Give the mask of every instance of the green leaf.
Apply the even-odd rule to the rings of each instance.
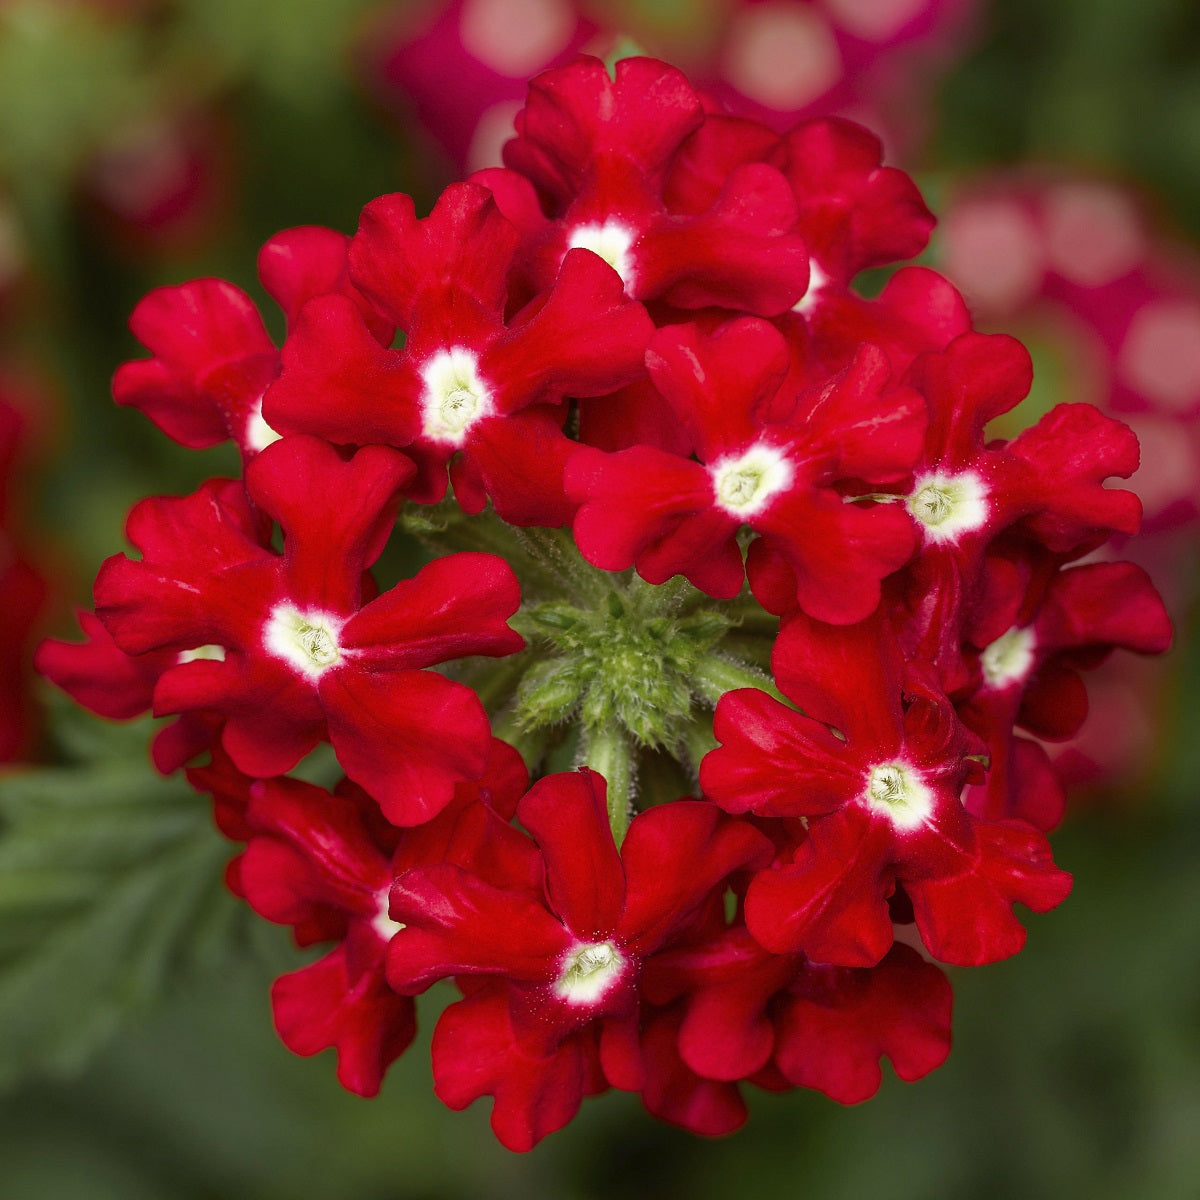
[[[239,908],[223,888],[223,871],[231,849],[214,828],[207,801],[179,778],[162,779],[144,759],[144,738],[138,759],[103,757],[76,766],[39,768],[0,776],[0,1090],[30,1075],[75,1072],[130,1017],[147,1010],[179,976],[224,955]]]

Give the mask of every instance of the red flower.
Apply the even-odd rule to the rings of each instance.
[[[670,327],[654,337],[647,355],[651,375],[695,447],[698,463],[651,447],[635,447],[610,456],[579,450],[568,467],[567,487],[582,503],[574,524],[579,549],[592,564],[614,571],[634,565],[647,581],[659,584],[678,572],[715,597],[732,598],[742,587],[744,572],[737,534],[745,524],[758,533],[764,546],[789,564],[795,581],[793,603],[826,620],[851,623],[868,615],[878,603],[880,581],[906,561],[912,549],[912,529],[902,514],[887,506],[864,508],[845,503],[838,485],[848,480],[894,481],[906,477],[919,446],[924,418],[918,396],[892,387],[886,360],[872,347],[864,347],[851,369],[799,395],[780,387],[790,365],[784,339],[766,322],[742,318],[705,337],[695,326]],[[750,583],[756,587],[758,541],[749,557]]]
[[[1014,407],[1028,392],[1032,370],[1026,350],[1011,338],[970,333],[957,339],[945,350],[924,355],[915,362],[907,380],[926,397],[930,419],[925,448],[904,505],[920,533],[923,544],[912,564],[890,584],[896,611],[907,615],[900,632],[910,654],[935,664],[948,688],[961,688],[963,676],[957,633],[968,619],[987,548],[998,536],[1010,529],[1064,559],[1080,557],[1117,532],[1135,532],[1141,507],[1134,493],[1104,486],[1109,476],[1129,476],[1138,464],[1137,440],[1128,428],[1086,405],[1060,405],[1011,442],[985,440],[987,423]]]
[[[975,965],[1012,955],[1023,945],[1024,931],[1010,911],[1014,901],[1044,912],[1065,898],[1071,879],[1053,866],[1044,837],[1024,824],[980,822],[962,807],[960,792],[975,770],[973,741],[945,698],[905,662],[883,618],[850,627],[823,626],[800,614],[788,621],[776,644],[772,665],[780,687],[803,711],[795,712],[755,689],[730,692],[718,703],[714,731],[723,745],[706,757],[701,770],[702,788],[727,811],[809,819],[808,835],[791,856],[753,879],[746,901],[746,923],[757,941],[779,954],[801,951],[814,961],[868,967],[882,958],[894,941],[887,900],[900,884],[910,899],[922,938],[935,958],[959,965]]]
[[[435,1090],[455,1109],[491,1095],[493,1128],[508,1147],[528,1149],[606,1087],[640,1091],[649,1111],[702,1134],[728,1133],[746,1118],[740,1087],[814,1087],[847,1104],[874,1093],[885,1056],[905,1080],[938,1066],[949,1048],[949,983],[905,938],[947,963],[975,966],[1016,952],[1025,936],[1013,908],[1051,909],[1070,889],[1043,835],[1061,813],[1062,791],[1039,739],[1073,736],[1088,707],[1080,675],[1115,647],[1165,649],[1170,624],[1146,577],[1127,564],[1068,565],[1138,524],[1137,498],[1105,484],[1138,464],[1133,434],[1085,405],[1062,405],[1007,442],[989,431],[1029,390],[1030,361],[1016,341],[974,333],[962,295],[925,267],[898,270],[873,300],[853,290],[859,272],[920,253],[933,220],[909,178],[883,164],[879,140],[842,120],[807,121],[782,137],[758,123],[715,115],[676,69],[647,59],[583,60],[535,79],[503,167],[447,189],[424,219],[403,194],[373,200],[352,240],[324,230],[293,230],[266,245],[259,272],[290,326],[277,352],[247,296],[216,279],[152,293],[132,321],[152,357],[120,368],[114,391],[188,446],[237,441],[245,480],[211,480],[190,497],[144,500],[127,526],[139,557],[115,556],[102,566],[82,645],[46,644],[40,666],[83,702],[106,715],[179,714],[154,745],[164,770],[210,751],[188,780],[212,794],[218,827],[247,848],[228,868],[228,886],[302,942],[334,942],[326,956],[275,984],[279,1033],[300,1054],[335,1046],[344,1085],[367,1096],[413,1036],[413,996],[444,978],[461,988],[432,1037]],[[438,502],[450,487],[462,512],[405,513],[405,525],[434,545],[502,548],[436,558],[410,579],[375,580],[403,501]],[[327,740],[348,775],[333,793],[281,776]],[[520,754],[492,737],[488,713],[542,764],[574,749],[592,768],[529,782]],[[525,644],[512,627],[524,583],[529,602],[517,621],[554,652],[431,672],[466,656],[508,657]],[[721,692],[765,661],[773,637],[773,675],[795,708],[754,688]],[[705,799],[668,802],[671,772],[699,760]],[[716,700],[714,749],[696,704]],[[560,533],[505,526],[572,526],[581,562]]]
[[[388,896],[392,875],[388,852],[371,837],[353,800],[295,780],[279,779],[253,785],[247,819],[254,832],[237,866],[241,890],[253,908],[269,920],[294,926],[300,943],[336,939],[339,944],[325,957],[276,981],[272,991],[276,1026],[283,1041],[296,1053],[309,1055],[333,1045],[338,1049],[338,1078],[348,1090],[367,1096],[377,1093],[385,1070],[408,1046],[416,1032],[412,999],[397,995],[387,987],[383,970],[385,946],[399,927],[388,917]]]
[[[846,1105],[861,1102],[876,1093],[881,1082],[880,1057],[887,1055],[902,1079],[916,1080],[942,1064],[950,1049],[951,990],[943,973],[907,946],[896,944],[878,965],[864,969],[811,963],[800,955],[775,955],[763,950],[742,926],[734,926],[716,938],[656,956],[647,970],[646,993],[655,1004],[684,999],[684,1013],[678,1032],[679,1055],[689,1068],[705,1079],[733,1082],[756,1077],[771,1065],[788,1084],[815,1088]]]
[[[909,176],[895,168],[882,166],[883,147],[878,138],[862,127],[844,119],[830,118],[801,122],[782,138],[757,121],[711,114],[683,145],[674,161],[666,185],[666,196],[672,210],[697,214],[712,205],[732,171],[751,163],[768,163],[779,169],[789,184],[797,207],[794,230],[802,236],[809,255],[809,286],[795,308],[807,317],[834,294],[846,296],[853,279],[861,270],[913,258],[924,249],[935,221]]]
[[[249,495],[285,529],[285,553],[280,557],[249,534],[254,516],[236,485],[210,484],[189,498],[143,502],[131,515],[128,535],[144,556],[139,563],[119,555],[105,563],[96,584],[97,612],[126,654],[213,645],[220,653],[172,666],[155,687],[155,712],[213,711],[224,717],[222,743],[240,769],[262,777],[284,773],[327,735],[350,777],[369,788],[395,823],[414,825],[447,804],[456,780],[477,777],[484,767],[490,733],[486,714],[471,689],[420,668],[467,654],[510,654],[524,643],[504,622],[520,601],[512,570],[496,557],[474,554],[445,557],[375,598],[363,573],[383,549],[393,519],[396,491],[411,470],[404,457],[380,447],[367,447],[346,463],[330,448],[310,438],[291,438],[270,447],[246,467]]]
[[[445,493],[447,462],[458,501],[470,512],[481,510],[489,496],[501,517],[518,524],[563,524],[572,512],[560,493],[562,465],[572,445],[561,432],[564,398],[606,393],[642,374],[642,351],[652,329],[643,309],[625,300],[617,276],[593,255],[567,254],[553,284],[510,318],[505,308],[516,235],[484,189],[469,183],[450,187],[428,218],[417,220],[408,196],[382,197],[367,207],[350,252],[355,281],[407,335],[403,350],[385,350],[370,335],[357,308],[333,295],[309,304],[284,349],[284,373],[265,399],[267,417],[280,429],[313,433],[344,445],[378,443],[405,448],[419,466],[418,480],[408,493],[426,504]]]
[[[216,652],[217,647],[200,645],[181,651],[165,650],[133,655],[121,651],[102,622],[93,613],[81,611],[77,617],[86,640],[81,644],[46,638],[37,649],[34,659],[37,671],[90,711],[114,720],[128,720],[151,711],[155,686],[163,673],[172,667]],[[220,729],[220,719],[213,713],[191,712],[159,730],[152,743],[151,752],[156,768],[165,775],[173,772],[211,746]]]
[[[116,403],[138,408],[173,439],[190,448],[205,448],[233,438],[246,461],[280,436],[262,417],[262,397],[279,370],[279,354],[250,298],[233,285],[219,279],[200,279],[180,286],[155,289],[136,306],[130,320],[131,329],[154,357],[122,364],[112,380]],[[346,272],[347,237],[321,227],[304,227],[282,232],[266,243],[259,256],[259,273],[265,287],[283,309],[291,326],[305,301],[325,293],[339,294],[358,310],[374,336],[387,343],[393,332],[352,287]]]
[[[1011,545],[988,556],[984,578],[985,587],[965,632],[973,674],[971,689],[957,701],[957,709],[965,723],[987,741],[990,757],[987,789],[974,789],[968,801],[974,812],[997,820],[1013,815],[1047,831],[1061,820],[1066,797],[1040,744],[1014,735],[1018,726],[1045,740],[1060,741],[1077,735],[1088,712],[1087,692],[1079,671],[1099,666],[1117,647],[1143,654],[1161,654],[1169,648],[1173,627],[1161,600],[1142,568],[1130,563],[1090,563],[1061,570]]]
[[[407,926],[389,947],[388,979],[399,990],[413,993],[446,976],[483,977],[465,983],[466,999],[447,1010],[434,1041],[434,1074],[440,1096],[457,1108],[486,1093],[495,1096],[493,1128],[509,1148],[525,1149],[570,1118],[593,1083],[637,1089],[642,1075],[637,1043],[638,982],[643,962],[684,928],[731,872],[764,860],[766,840],[750,827],[724,818],[708,804],[681,802],[656,807],[634,818],[619,854],[608,826],[603,779],[587,771],[544,778],[518,804],[517,817],[535,840],[545,870],[530,887],[495,882],[453,864],[413,869],[395,881],[391,914]]]

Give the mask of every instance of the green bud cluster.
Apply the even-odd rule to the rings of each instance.
[[[522,611],[518,626],[533,646],[533,662],[516,691],[515,715],[519,724],[530,730],[577,720],[587,730],[619,724],[638,746],[671,750],[677,743],[685,725],[702,699],[696,687],[699,665],[735,624],[735,619],[720,612],[702,609],[676,615],[663,610],[676,590],[650,587],[635,576],[631,580],[613,576],[611,589],[600,606],[584,609],[564,600],[537,603]]]
[[[765,668],[779,622],[746,597],[717,602],[680,578],[652,586],[632,572],[606,573],[581,560],[568,531],[508,527],[488,512],[465,522],[448,504],[410,514],[404,523],[411,533],[440,549],[490,550],[507,558],[521,581],[523,604],[511,623],[528,641],[523,653],[500,660],[482,660],[457,673],[476,690],[492,718],[495,734],[516,745],[535,772],[586,764],[606,776],[611,820],[618,841],[627,825],[635,795],[641,792],[641,806],[673,799],[694,786],[700,760],[713,745],[712,710],[720,696],[733,688],[752,687],[775,692]]]

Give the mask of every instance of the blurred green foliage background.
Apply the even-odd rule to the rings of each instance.
[[[7,1200],[272,1200],[301,1196],[402,1200],[464,1197],[645,1198],[768,1196],[1096,1200],[1193,1200],[1200,1195],[1200,742],[1200,651],[1186,636],[1174,656],[1174,689],[1163,705],[1164,753],[1132,794],[1091,798],[1056,837],[1056,859],[1076,875],[1076,891],[1060,911],[1029,921],[1029,948],[1012,962],[954,975],[957,1042],[947,1066],[916,1086],[888,1078],[874,1102],[844,1110],[819,1095],[754,1096],[749,1127],[727,1141],[706,1142],[655,1124],[624,1094],[589,1101],[574,1125],[521,1158],[492,1140],[483,1104],[462,1115],[445,1111],[431,1095],[426,1037],[393,1068],[379,1100],[361,1101],[339,1090],[330,1055],[303,1061],[286,1052],[270,1029],[269,980],[299,961],[284,932],[250,919],[214,886],[224,850],[185,788],[119,774],[145,731],[112,734],[80,720],[59,722],[52,751],[64,764],[46,786],[62,799],[81,786],[69,763],[104,748],[112,803],[149,788],[171,818],[143,834],[158,856],[154,873],[116,857],[107,876],[81,875],[100,919],[135,891],[153,903],[161,952],[140,974],[89,964],[90,930],[3,930],[6,898],[0,893],[0,954],[40,936],[58,937],[56,971],[0,990],[0,1048],[13,1062],[38,1041],[42,1009],[78,1022],[79,1040],[50,1056],[52,1068],[0,1076],[0,1195]],[[30,241],[34,272],[7,318],[2,354],[50,372],[62,395],[42,434],[37,516],[66,594],[85,605],[96,565],[121,547],[124,511],[147,492],[185,492],[204,476],[237,469],[225,451],[185,455],[135,413],[115,410],[106,388],[116,364],[141,352],[124,327],[130,308],[150,287],[210,273],[230,278],[268,306],[252,274],[257,246],[289,224],[325,223],[351,232],[362,204],[382,191],[408,190],[424,205],[446,181],[406,130],[372,107],[356,84],[350,47],[371,0],[179,0],[131,32],[45,3],[0,3],[0,180]],[[1182,0],[993,0],[981,38],[940,87],[935,139],[916,170],[933,194],[971,168],[1032,160],[1097,168],[1147,189],[1169,231],[1200,241],[1200,4]],[[203,251],[135,257],[108,241],[77,201],[75,167],[119,115],[201,94],[235,131],[232,203]],[[62,802],[54,836],[119,839]],[[9,799],[4,818],[19,830],[33,800]],[[425,1001],[426,1027],[445,996]],[[214,884],[180,896],[200,876]]]

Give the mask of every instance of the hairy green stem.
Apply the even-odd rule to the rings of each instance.
[[[694,675],[694,691],[709,703],[715,705],[722,695],[729,691],[744,688],[757,688],[783,703],[787,703],[767,673],[756,668],[720,655],[708,654],[698,663]]]
[[[631,820],[636,783],[636,768],[634,762],[634,749],[628,735],[613,721],[602,727],[586,729],[579,748],[578,765],[589,767],[606,778],[608,817],[615,844],[620,847]]]

